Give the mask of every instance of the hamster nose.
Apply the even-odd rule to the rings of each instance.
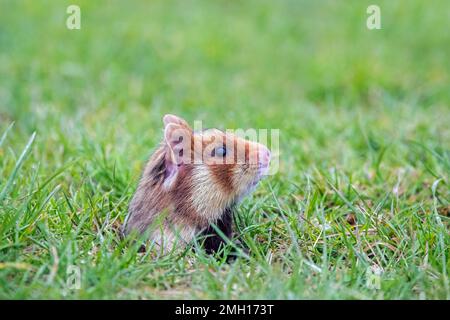
[[[261,146],[259,152],[259,162],[262,166],[266,167],[269,165],[271,156],[271,153],[267,147],[263,146]]]

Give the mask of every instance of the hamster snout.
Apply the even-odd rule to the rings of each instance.
[[[261,144],[257,147],[259,148],[258,153],[258,158],[259,174],[262,175],[267,175],[269,168],[271,156],[271,153],[269,149],[265,146]]]
[[[270,163],[271,153],[269,149],[265,146],[261,144],[259,147],[259,165],[264,167],[268,167]]]

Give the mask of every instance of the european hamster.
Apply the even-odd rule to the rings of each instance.
[[[147,232],[151,240],[165,252],[172,250],[173,246],[182,247],[189,243],[198,235],[208,235],[203,243],[204,248],[209,254],[218,250],[223,240],[211,225],[213,223],[230,239],[232,232],[233,208],[247,193],[251,191],[268,171],[271,155],[269,149],[262,144],[243,139],[233,134],[216,129],[208,129],[197,132],[192,130],[186,121],[179,117],[168,114],[163,117],[164,129],[164,139],[151,156],[145,168],[135,193],[129,205],[129,212],[123,226],[124,235],[134,231],[141,234]]]

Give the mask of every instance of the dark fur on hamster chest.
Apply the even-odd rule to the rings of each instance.
[[[225,240],[218,233],[214,227],[210,225],[207,229],[202,232],[201,236],[205,238],[203,245],[204,250],[209,254],[213,254],[219,250],[221,245],[226,245]],[[221,218],[216,223],[216,227],[230,240],[232,236],[233,213],[233,209],[230,207],[225,209],[223,214]]]

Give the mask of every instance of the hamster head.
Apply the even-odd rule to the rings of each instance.
[[[211,221],[217,219],[224,209],[238,201],[255,187],[262,177],[268,173],[271,155],[269,149],[262,144],[241,138],[231,133],[215,129],[208,129],[197,132],[192,130],[186,121],[174,115],[167,115],[163,117],[164,127],[164,144],[166,149],[164,187],[168,191],[189,193],[194,209],[199,214]]]

